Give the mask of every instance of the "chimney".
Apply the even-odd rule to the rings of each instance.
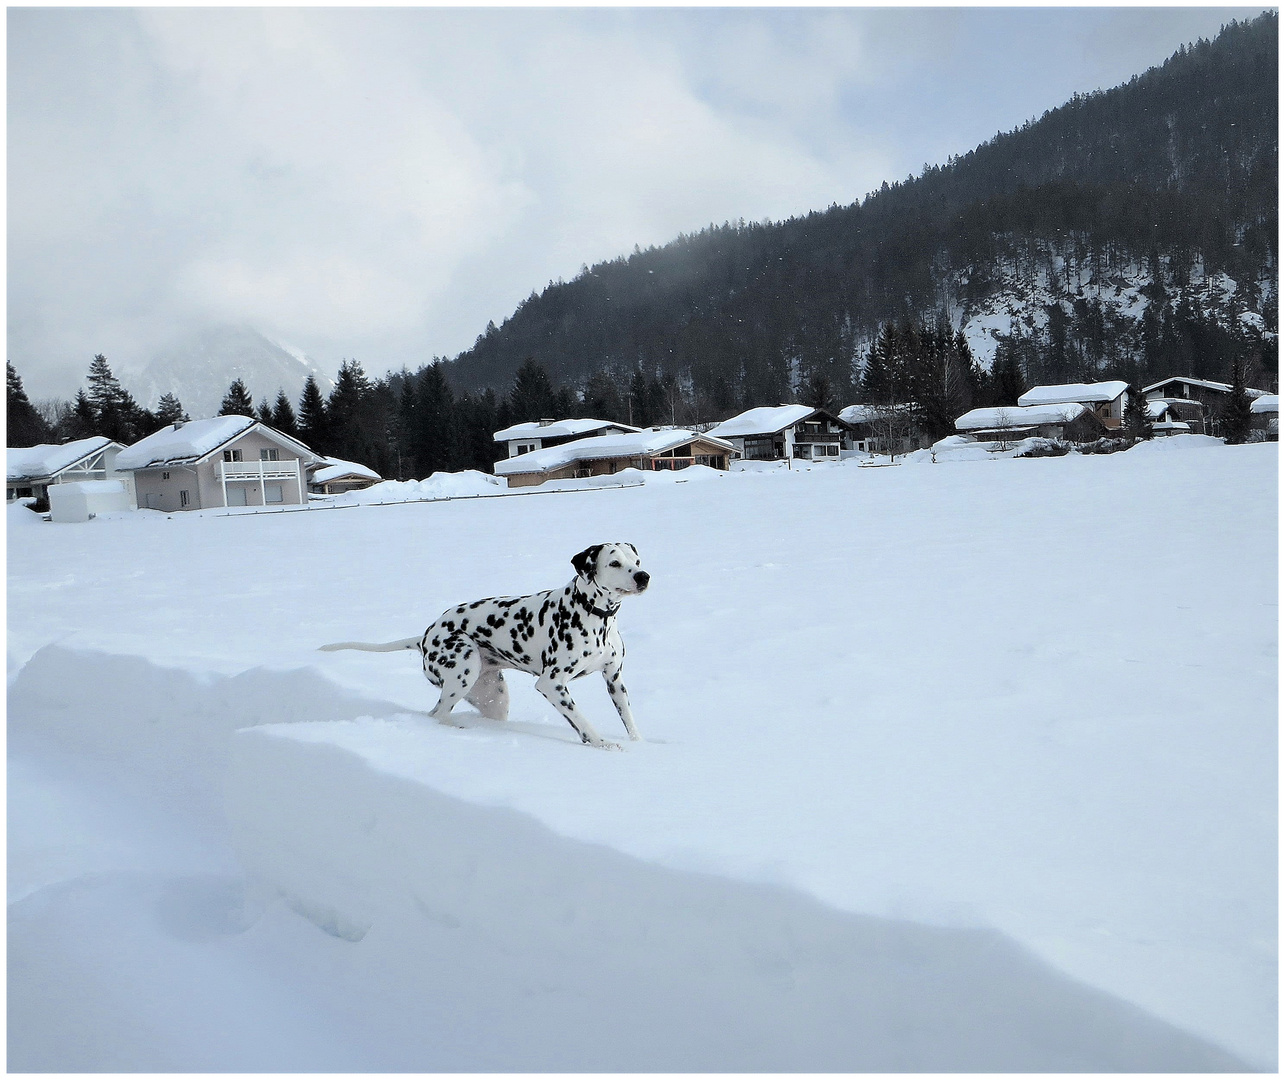
[[[549,426],[556,422],[551,418],[542,418],[538,420],[538,424],[540,427]]]

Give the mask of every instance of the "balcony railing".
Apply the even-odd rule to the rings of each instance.
[[[297,459],[265,460],[234,462],[223,461],[217,462],[220,479],[225,482],[273,479],[297,479],[299,475],[299,463]]]

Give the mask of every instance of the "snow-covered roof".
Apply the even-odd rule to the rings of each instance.
[[[1110,402],[1118,398],[1128,390],[1128,383],[1120,380],[1114,380],[1088,384],[1065,384],[1040,386],[1034,387],[1019,397],[1018,402],[1019,406],[1028,406],[1075,402],[1085,403],[1092,402]]]
[[[787,404],[773,407],[767,406],[750,409],[715,426],[708,434],[721,438],[774,434],[813,415],[817,410],[810,406],[799,404]]]
[[[889,411],[900,412],[907,412],[914,408],[913,403],[905,402],[891,405],[859,404],[845,407],[838,414],[839,419],[851,425],[869,422],[888,415]]]
[[[1278,413],[1279,409],[1278,404],[1279,400],[1279,396],[1274,394],[1264,394],[1254,399],[1251,403],[1251,413]]]
[[[591,418],[580,418],[555,421],[551,423],[527,422],[514,425],[494,433],[493,440],[499,442],[505,442],[528,438],[557,438],[571,436],[586,436],[592,432],[611,427],[622,429],[627,432],[637,432],[641,429],[626,424]]]
[[[120,446],[102,435],[60,444],[41,444],[24,448],[8,448],[6,452],[6,474],[9,481],[50,477],[72,466],[110,446]]]
[[[378,481],[382,479],[377,472],[361,464],[330,457],[324,457],[322,466],[311,473],[310,482],[316,484],[324,484],[341,477],[354,476]]]
[[[728,451],[736,449],[730,444],[708,433],[703,434],[686,429],[660,429],[591,437],[537,450],[499,461],[493,466],[496,475],[503,475],[552,471],[575,461],[633,457],[664,452],[696,439],[708,441]]]
[[[117,458],[117,470],[133,470],[162,465],[190,464],[202,460],[229,442],[256,427],[265,435],[300,454],[303,458],[310,460],[316,457],[304,444],[249,417],[230,415],[190,421],[165,427],[125,449]]]
[[[1173,376],[1141,388],[1144,394],[1171,383],[1180,382],[1188,385],[1230,394],[1232,388],[1230,384],[1208,380],[1199,379],[1183,376]],[[1246,393],[1251,398],[1257,398],[1268,394],[1268,392],[1260,389],[1246,387]]]
[[[1055,424],[1071,422],[1089,410],[1084,404],[1072,402],[1043,405],[992,407],[973,409],[956,420],[956,428],[961,431],[986,430],[1001,428],[1021,428],[1044,424]]]

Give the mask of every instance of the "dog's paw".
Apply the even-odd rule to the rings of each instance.
[[[622,748],[619,744],[610,742],[603,740],[593,741],[587,740],[585,744],[596,749],[620,751]]]

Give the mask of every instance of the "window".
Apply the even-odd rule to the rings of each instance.
[[[810,459],[812,456],[812,448],[810,444],[796,444],[794,448],[794,457],[800,459]]]
[[[241,449],[223,450],[223,460],[226,462],[239,462],[243,461],[243,453]]]
[[[189,492],[186,490],[180,490],[179,495],[181,508],[187,507],[189,504]]]
[[[261,461],[280,461],[279,448],[271,447],[273,448],[261,448],[259,454]]]
[[[162,480],[166,481],[170,480],[170,471],[162,471]]]

